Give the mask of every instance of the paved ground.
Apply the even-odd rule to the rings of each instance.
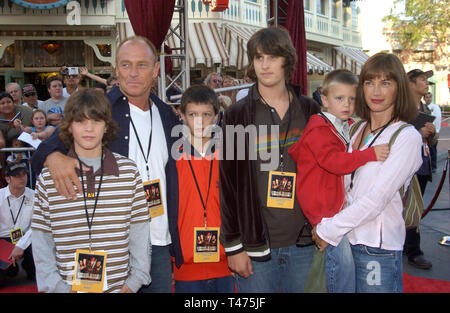
[[[432,209],[423,219],[420,224],[421,244],[421,248],[424,252],[424,256],[433,263],[433,268],[426,270],[416,269],[407,263],[407,258],[404,256],[404,272],[411,275],[450,281],[450,246],[443,246],[438,243],[443,236],[450,235],[450,204],[449,181],[449,173],[447,173],[444,184],[437,200]],[[448,154],[448,149],[450,149],[450,127],[441,127],[439,143],[437,147],[438,153],[438,158],[437,171],[433,175],[433,181],[428,183],[424,195],[424,203],[426,209],[433,198],[442,176],[443,171],[446,165]]]

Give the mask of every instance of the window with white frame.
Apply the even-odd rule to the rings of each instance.
[[[340,18],[340,14],[341,0],[330,0],[332,1],[331,4],[332,7],[331,12],[331,17],[335,19],[339,19]]]
[[[319,14],[324,15],[328,15],[327,12],[327,0],[315,0],[316,2],[316,13]]]

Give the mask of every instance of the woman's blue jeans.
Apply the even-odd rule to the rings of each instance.
[[[402,293],[403,291],[402,251],[385,250],[380,248],[375,248],[363,245],[351,245],[356,271],[356,293]]]

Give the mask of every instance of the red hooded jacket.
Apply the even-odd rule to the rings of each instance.
[[[323,114],[316,114],[311,117],[299,141],[291,147],[288,151],[290,155],[297,164],[297,174],[296,193],[301,209],[313,227],[320,223],[323,217],[332,217],[344,207],[345,201],[344,175],[352,173],[354,170],[370,161],[376,161],[376,156],[373,147],[362,151],[356,150],[351,153],[347,153],[347,143],[344,138],[340,136],[335,128],[329,120]]]

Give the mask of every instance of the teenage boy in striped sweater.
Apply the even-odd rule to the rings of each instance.
[[[66,104],[64,120],[59,128],[59,137],[69,149],[69,155],[78,159],[83,172],[79,173],[82,184],[82,190],[78,190],[77,200],[69,200],[58,194],[48,168],[43,169],[37,181],[34,212],[32,222],[32,239],[38,288],[42,292],[68,292],[78,290],[76,280],[80,278],[99,280],[103,275],[101,292],[137,292],[141,286],[151,283],[149,274],[151,250],[149,227],[150,217],[141,179],[134,162],[105,148],[114,136],[117,127],[112,119],[109,101],[100,92],[93,90],[82,90],[71,95]],[[105,268],[104,274],[85,268],[92,258],[105,262],[97,264]],[[73,275],[77,267],[81,270]]]

